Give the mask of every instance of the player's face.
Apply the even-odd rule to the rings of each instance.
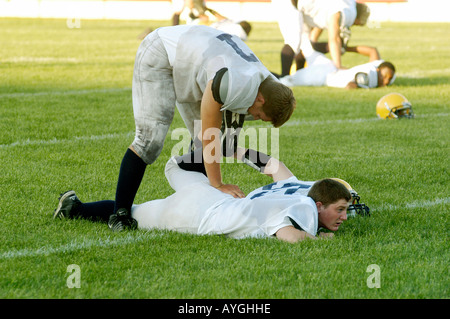
[[[269,122],[273,120],[263,112],[263,106],[265,102],[265,100],[261,92],[258,92],[258,93],[255,100],[253,104],[248,110],[248,114],[252,115],[255,121],[256,120],[261,120],[267,122]]]
[[[349,204],[345,199],[341,199],[334,203],[331,204],[326,207],[321,203],[316,203],[318,204],[319,218],[319,225],[333,231],[337,231],[340,226],[347,218],[347,211]]]
[[[382,67],[384,68],[378,69],[378,87],[383,87],[388,85],[392,79],[394,75],[394,73],[391,69],[387,67]]]
[[[254,119],[257,120],[261,120],[265,122],[270,122],[272,119],[268,116],[266,115],[262,109],[262,105],[258,105],[256,102],[255,104],[251,106],[248,110],[248,113],[253,116]]]

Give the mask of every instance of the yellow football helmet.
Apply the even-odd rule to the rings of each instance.
[[[370,216],[370,211],[369,207],[365,204],[364,203],[360,203],[360,197],[356,191],[354,190],[350,184],[343,180],[338,178],[331,178],[343,184],[350,192],[352,196],[352,202],[349,206],[347,210],[347,216],[350,217],[354,217],[358,215],[365,216]]]
[[[402,95],[398,93],[391,93],[384,96],[377,102],[376,109],[377,116],[382,119],[387,119],[387,118],[391,119],[404,118],[414,118],[414,114],[413,112],[411,103]]]

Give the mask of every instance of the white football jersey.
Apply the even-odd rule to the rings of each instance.
[[[198,231],[199,234],[223,234],[234,238],[255,237],[267,237],[272,236],[280,229],[284,227],[293,225],[290,219],[294,220],[303,230],[315,236],[318,228],[318,212],[314,201],[306,195],[313,182],[301,182],[295,176],[291,178],[259,188],[252,192],[242,199],[230,198],[226,198],[216,203],[207,211],[200,224]]]
[[[302,37],[305,33],[309,39],[310,30],[314,27],[318,27],[324,30],[328,28],[327,22],[330,17],[337,12],[341,12],[340,27],[348,27],[352,26],[356,17],[356,0],[298,0],[296,8],[293,4],[291,0],[272,0],[274,15],[278,23],[282,35],[284,39],[284,43],[289,45],[293,49],[296,54],[300,52],[300,47],[301,43],[306,41]]]
[[[139,229],[159,229],[172,230],[180,232],[186,232],[194,234],[198,234],[198,228],[207,210],[217,202],[227,197],[233,197],[218,190],[210,186],[206,176],[206,180],[194,183],[188,187],[184,187],[173,194],[163,199],[152,200],[138,205],[133,205],[131,211],[132,216],[138,223]],[[199,175],[205,175],[195,172],[190,172]]]
[[[138,223],[138,227],[144,229],[161,229],[172,230],[197,234],[200,223],[208,209],[218,202],[225,198],[233,198],[232,196],[218,190],[211,186],[207,177],[201,173],[183,170],[177,164],[173,156],[166,164],[165,171],[166,178],[170,185],[175,191],[175,193],[163,199],[152,200],[138,205],[133,205],[131,211],[132,217],[136,219]]]
[[[297,8],[303,13],[304,23],[310,27],[317,27],[321,29],[328,29],[327,23],[330,16],[338,12],[341,12],[340,27],[351,27],[353,24],[356,17],[356,0],[298,0]]]
[[[218,21],[211,24],[210,26],[218,30],[234,35],[238,36],[241,40],[246,41],[247,39],[247,34],[244,30],[240,24],[232,20],[227,19],[223,19],[223,20]]]
[[[384,61],[382,60],[377,60],[371,62],[353,67],[349,69],[343,70],[339,70],[333,73],[328,74],[326,80],[326,85],[332,87],[345,88],[349,82],[354,81],[357,73],[361,72],[367,74],[369,80],[368,84],[368,88],[374,88],[378,87],[378,74],[377,69],[379,65]]]
[[[273,76],[269,70],[265,67],[246,44],[238,37],[207,26],[197,25],[180,25],[173,27],[163,27],[156,30],[164,44],[167,52],[170,64],[173,68],[173,78],[177,101],[183,103],[193,103],[200,102],[207,83],[215,77],[217,72],[224,68],[228,70],[220,82],[220,99],[223,105],[222,109],[246,115],[248,109],[255,101],[260,84],[269,76]]]
[[[308,43],[304,42],[303,41],[302,48],[304,48],[308,45],[311,49],[309,55],[306,55],[305,50],[304,52],[306,59],[307,67],[298,70],[292,75],[288,75],[280,79],[280,82],[290,87],[297,86],[322,86],[326,85],[326,80],[328,75],[332,73],[337,71],[337,69],[333,62],[329,59],[322,53],[313,50],[308,40]]]
[[[210,186],[207,177],[201,173],[182,170],[171,158],[166,165],[166,176],[175,193],[164,199],[154,200],[132,207],[132,217],[137,220],[139,229],[164,229],[197,234],[222,234],[233,238],[256,237],[266,237],[273,236],[280,228],[293,225],[290,218],[305,231],[313,235],[317,234],[318,224],[318,213],[314,201],[306,195],[314,182],[303,182],[294,177],[258,188],[242,199],[224,193]]]
[[[305,54],[307,63],[307,67],[304,68],[297,71],[292,75],[286,76],[280,79],[280,82],[288,86],[326,86],[340,88],[345,88],[349,82],[355,81],[355,77],[357,73],[363,73],[367,74],[368,80],[368,88],[374,88],[378,87],[378,75],[377,68],[384,60],[377,60],[356,66],[349,69],[337,69],[332,61],[326,57],[323,53],[311,50],[308,56]]]

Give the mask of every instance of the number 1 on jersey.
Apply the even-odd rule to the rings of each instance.
[[[225,34],[220,34],[217,38],[222,41],[224,41],[232,47],[238,55],[244,59],[249,62],[258,62],[258,60],[255,55],[251,53],[251,54],[248,55],[244,53],[237,43],[233,41],[231,34],[227,34],[223,33]]]

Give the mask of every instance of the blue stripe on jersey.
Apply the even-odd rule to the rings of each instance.
[[[287,183],[280,185],[276,182],[276,183],[269,184],[261,188],[264,190],[255,194],[250,198],[251,200],[259,197],[263,196],[268,193],[272,193],[284,190],[284,195],[291,195],[297,192],[297,190],[302,189],[307,189],[311,187],[311,185],[304,184],[298,183]],[[279,187],[275,187],[278,186],[279,185]]]

